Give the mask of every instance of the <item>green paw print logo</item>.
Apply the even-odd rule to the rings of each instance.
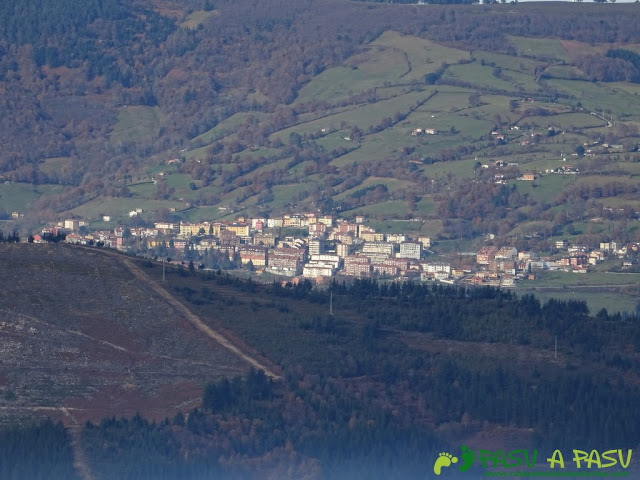
[[[439,453],[438,457],[434,464],[433,470],[436,475],[440,475],[442,473],[442,469],[450,466],[458,462],[458,458],[449,453],[443,452]],[[462,463],[459,468],[459,472],[465,472],[471,468],[475,460],[475,453],[470,449],[464,445],[461,445],[461,451]]]
[[[460,472],[465,472],[471,468],[475,460],[475,453],[465,445],[462,445],[461,448],[462,453],[461,455],[462,459],[462,463],[459,468]]]
[[[449,453],[443,452],[439,454],[438,458],[436,461],[433,468],[435,474],[440,476],[442,467],[449,467],[453,463],[458,463],[458,458]]]

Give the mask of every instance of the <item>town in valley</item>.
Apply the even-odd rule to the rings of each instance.
[[[28,242],[40,243],[63,238],[67,243],[116,249],[123,252],[164,261],[190,269],[219,270],[245,269],[259,276],[270,274],[282,277],[284,281],[305,278],[321,284],[329,279],[348,277],[442,282],[449,284],[468,284],[515,288],[519,282],[535,279],[541,271],[558,271],[597,275],[592,268],[608,259],[620,271],[634,271],[640,242],[623,243],[614,241],[600,242],[598,249],[570,243],[565,239],[554,241],[552,254],[519,250],[513,246],[499,243],[493,235],[486,236],[487,244],[476,251],[438,253],[437,243],[428,236],[412,233],[381,233],[367,223],[365,216],[357,216],[351,222],[329,214],[299,213],[270,218],[255,217],[251,218],[237,217],[236,221],[222,221],[189,223],[155,222],[153,227],[117,227],[111,230],[88,231],[87,222],[72,218],[44,228],[41,232],[29,237]],[[132,217],[142,214],[142,209],[128,213]]]

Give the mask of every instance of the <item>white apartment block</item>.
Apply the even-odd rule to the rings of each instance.
[[[420,259],[422,251],[422,244],[418,243],[410,242],[405,242],[400,244],[400,251],[397,256],[399,258]]]

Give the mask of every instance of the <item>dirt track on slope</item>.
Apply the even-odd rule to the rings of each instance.
[[[155,292],[163,298],[177,310],[183,313],[189,322],[199,330],[242,359],[258,370],[263,370],[266,375],[274,379],[282,378],[268,367],[244,352],[234,345],[225,337],[208,326],[196,315],[191,312],[188,308],[176,299],[159,284],[149,277],[128,259],[123,262],[136,278],[150,286]]]

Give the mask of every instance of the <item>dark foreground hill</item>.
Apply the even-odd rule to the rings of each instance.
[[[485,288],[470,290],[450,287],[358,281],[351,285],[331,284],[331,290],[312,288],[310,283],[264,285],[214,272],[190,272],[186,269],[167,269],[163,283],[161,265],[96,250],[58,246],[19,245],[2,248],[3,350],[3,400],[5,419],[20,412],[22,421],[48,414],[56,418],[94,419],[93,423],[64,432],[53,425],[0,432],[0,444],[22,446],[1,461],[13,465],[14,478],[24,478],[28,455],[34,448],[42,453],[42,468],[52,464],[69,467],[71,444],[77,473],[82,477],[106,479],[287,478],[333,479],[340,478],[432,478],[434,462],[442,451],[460,455],[462,444],[473,450],[538,450],[538,470],[549,470],[546,461],[554,450],[635,449],[640,442],[640,380],[638,374],[639,319],[600,312],[593,318],[583,303],[551,301],[543,305],[536,298]],[[273,379],[242,361],[194,328],[189,315],[196,315],[213,331],[232,341],[249,362],[281,375]],[[484,478],[484,468],[476,461],[470,471],[446,470],[449,478]]]
[[[151,417],[162,418],[188,406],[198,405],[204,384],[222,377],[243,374],[249,365],[195,327],[180,308],[171,304],[151,285],[144,282],[144,274],[125,257],[99,251],[81,250],[64,246],[2,244],[0,258],[0,347],[2,351],[0,417],[4,420],[47,415],[71,425],[112,415],[132,415],[139,411]]]

